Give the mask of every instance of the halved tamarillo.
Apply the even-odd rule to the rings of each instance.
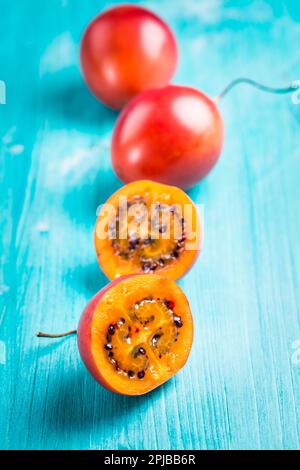
[[[193,320],[188,301],[181,289],[174,281],[156,274],[150,276],[141,274],[128,276],[115,280],[95,295],[83,312],[78,329],[78,345],[81,356],[87,368],[96,380],[107,389],[125,395],[139,395],[147,393],[165,382],[182,368],[188,359],[193,339]]]
[[[200,250],[202,230],[196,208],[191,199],[180,189],[174,186],[170,186],[147,180],[141,180],[126,185],[114,193],[101,208],[95,229],[95,247],[99,264],[106,276],[112,280],[124,275],[138,273],[159,273],[175,280],[184,275],[194,262]]]

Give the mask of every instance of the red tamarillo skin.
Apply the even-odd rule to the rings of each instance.
[[[193,342],[193,320],[187,299],[181,289],[174,281],[156,274],[140,274],[122,277],[112,282],[93,297],[85,309],[80,320],[77,333],[79,351],[83,361],[92,376],[103,386],[111,391],[126,395],[139,395],[147,393],[165,382],[182,368],[187,360]]]
[[[77,338],[78,348],[82,359],[85,365],[93,377],[102,385],[109,390],[114,391],[106,381],[99,371],[96,365],[91,349],[91,339],[92,337],[91,332],[92,322],[96,307],[101,299],[104,295],[112,286],[118,282],[118,280],[113,281],[98,292],[90,301],[85,308],[80,319],[77,331]]]
[[[123,110],[118,119],[114,130],[112,144],[112,162],[115,172],[123,182],[128,183],[132,181],[145,179],[176,186],[186,189],[191,187],[204,177],[213,167],[217,161],[223,145],[223,122],[215,102],[199,90],[183,86],[168,85],[166,87],[145,91],[131,101]]]
[[[166,85],[172,77],[177,63],[177,47],[173,34],[167,25],[152,12],[142,7],[131,5],[123,5],[111,8],[96,17],[88,26],[83,37],[81,47],[81,63],[83,75],[87,84],[96,97],[111,108],[119,109],[127,103],[133,96],[146,89]]]

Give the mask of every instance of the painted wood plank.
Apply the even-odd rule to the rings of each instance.
[[[1,2],[0,43],[0,80],[5,81],[7,90],[6,105],[0,105],[0,195],[0,366],[1,382],[0,447],[4,449],[284,449],[299,448],[300,378],[299,342],[300,338],[300,243],[300,169],[299,146],[300,105],[294,105],[289,97],[274,97],[243,87],[232,92],[220,105],[226,126],[226,137],[223,154],[216,169],[190,193],[196,202],[204,205],[205,236],[204,249],[195,267],[180,283],[190,300],[195,319],[195,341],[189,363],[175,378],[148,396],[128,398],[109,393],[97,385],[85,370],[78,355],[75,337],[57,341],[37,340],[33,334],[39,329],[58,331],[75,327],[86,301],[107,282],[96,264],[92,240],[97,206],[121,185],[111,170],[109,155],[110,136],[117,115],[97,102],[83,85],[78,66],[78,46],[84,26],[101,8],[118,2],[66,0]],[[222,2],[213,0],[165,1],[142,2],[152,8],[170,23],[179,40],[181,55],[175,81],[200,87],[214,97],[231,79],[241,75],[250,76],[271,85],[284,85],[300,77],[298,44],[300,40],[300,10],[297,1],[241,1]]]

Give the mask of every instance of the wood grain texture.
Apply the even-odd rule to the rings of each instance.
[[[269,96],[243,86],[234,91],[220,104],[226,127],[226,139],[223,153],[217,168],[190,193],[195,202],[204,204],[205,240],[203,252],[193,270],[180,282],[190,301],[195,320],[195,341],[188,364],[175,378],[149,395],[137,398],[117,396],[104,390],[93,381],[80,361],[74,337],[57,340],[37,339],[34,335],[37,330],[61,331],[74,328],[88,299],[107,282],[97,266],[93,248],[93,231],[96,207],[121,185],[113,174],[109,159],[110,137],[116,114],[100,105],[89,93],[81,80],[78,64],[78,46],[82,32],[88,21],[101,9],[116,2],[65,0],[34,0],[9,2],[0,0],[0,77],[7,85],[7,105],[0,105],[0,262],[0,367],[1,381],[0,447],[7,449],[299,449],[300,415],[300,359],[296,349],[300,339],[300,149],[299,144],[300,108],[287,97]],[[178,37],[181,57],[175,81],[200,87],[213,97],[233,78],[244,74],[268,84],[283,86],[300,77],[300,9],[297,1],[156,1],[144,2],[169,22]]]

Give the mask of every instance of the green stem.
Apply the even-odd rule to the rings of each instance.
[[[287,87],[279,88],[270,87],[262,84],[254,80],[247,78],[243,77],[239,77],[228,84],[221,92],[221,93],[214,98],[215,102],[219,102],[227,93],[231,91],[231,89],[240,84],[246,84],[265,92],[269,93],[278,94],[286,94],[291,93],[300,88],[298,84],[293,83]]]
[[[58,338],[63,337],[74,334],[77,334],[77,330],[72,330],[59,334],[53,334],[41,332],[36,333],[37,338],[38,337],[53,338]]]

